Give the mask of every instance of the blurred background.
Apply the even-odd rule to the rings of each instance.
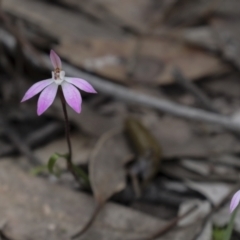
[[[0,201],[0,239],[9,240],[43,239],[56,240],[69,239],[87,224],[98,205],[102,206],[90,227],[76,239],[93,240],[141,240],[145,239],[180,240],[220,240],[229,220],[229,201],[234,192],[240,188],[240,48],[240,1],[236,0],[39,0],[2,0],[0,14]],[[68,76],[79,77],[88,80],[99,93],[95,95],[81,92],[83,99],[82,111],[80,116],[68,107],[74,164],[86,174],[90,184],[81,179],[79,185],[67,170],[65,160],[60,158],[54,167],[54,172],[50,174],[46,166],[50,156],[56,152],[63,154],[68,151],[64,133],[64,123],[60,100],[56,99],[51,107],[40,117],[36,113],[38,96],[20,105],[21,99],[29,87],[37,81],[50,78],[52,69],[49,59],[49,53],[52,48],[63,59],[63,68]],[[240,239],[240,217],[237,218],[232,239]]]

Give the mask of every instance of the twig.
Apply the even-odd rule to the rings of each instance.
[[[41,164],[40,160],[34,155],[29,147],[21,137],[15,132],[12,129],[8,124],[8,123],[1,119],[0,124],[2,127],[5,133],[5,134],[15,146],[18,150],[30,160],[33,164],[38,166],[39,165]]]
[[[210,100],[200,88],[199,88],[189,80],[185,77],[179,68],[175,67],[173,71],[173,75],[177,82],[182,85],[185,89],[192,93],[196,98],[202,105],[205,109],[210,111],[212,112],[219,113],[219,112],[212,104]]]
[[[4,233],[4,229],[7,225],[8,223],[9,222],[5,221],[1,223],[0,228],[0,240],[13,240],[11,239]]]
[[[132,104],[133,103],[140,104],[144,106],[154,108],[161,111],[175,116],[180,117],[187,119],[193,120],[220,125],[225,128],[233,131],[240,132],[240,124],[234,121],[229,117],[218,114],[210,113],[203,110],[185,106],[180,104],[174,103],[170,101],[161,99],[137,92],[127,88],[111,82],[107,81],[102,78],[82,71],[77,68],[70,65],[64,62],[64,67],[67,73],[76,76],[83,78],[90,82],[98,91],[102,93],[127,102]],[[11,49],[16,43],[15,39],[11,35],[5,31],[4,35],[0,33],[0,39],[5,45]],[[41,63],[28,54],[24,52],[27,58],[31,60],[36,66],[41,67]],[[45,65],[51,68],[51,64],[48,56],[42,53],[42,57],[45,63]],[[2,29],[0,32],[4,32]]]
[[[0,43],[0,54],[1,54],[0,58],[0,62],[2,66],[3,66],[5,71],[11,76],[14,78],[16,78],[16,76],[13,66],[12,62],[11,64],[7,57],[5,53],[4,52],[3,45],[4,44]]]
[[[147,35],[148,37],[148,35],[152,35],[156,29],[162,25],[163,25],[164,22],[167,21],[168,17],[171,16],[172,11],[176,8],[175,7],[179,1],[180,0],[176,0],[174,1],[166,7],[163,14],[159,14],[158,18],[153,21],[150,23],[148,28],[151,30],[148,30]]]
[[[54,134],[59,132],[62,130],[62,126],[58,123],[51,123],[33,132],[27,136],[25,140],[25,144],[30,147],[33,147],[44,141],[50,136],[54,135]],[[2,157],[16,152],[17,150],[18,149],[14,146],[10,145],[2,149],[0,149],[0,157]],[[1,129],[3,132],[4,135],[4,129]]]
[[[175,116],[182,117],[188,119],[205,122],[209,123],[218,124],[230,130],[240,132],[240,124],[235,122],[229,117],[224,116],[219,114],[209,113],[209,112],[191,107],[189,107],[166,100],[161,99],[134,91],[130,89],[102,79],[102,78],[86,73],[76,68],[69,65],[70,64],[65,64],[64,67],[66,72],[74,76],[78,76],[83,78],[90,82],[98,91],[111,96],[115,98],[120,99],[129,103],[135,103],[140,104],[144,106],[154,108],[161,111],[171,114]],[[50,63],[47,55],[44,59]]]
[[[29,56],[34,56],[37,60],[39,65],[43,66],[41,67],[46,67],[40,56],[33,46],[30,44],[28,40],[16,26],[12,24],[8,16],[8,15],[3,12],[2,8],[0,8],[0,19],[4,22],[5,26],[10,33],[15,37],[15,45],[12,51],[15,51],[15,48],[19,46],[20,46],[19,51],[23,53],[23,54],[27,54]],[[20,64],[22,63],[17,63]]]
[[[180,220],[184,218],[191,213],[198,207],[196,205],[194,206],[187,211],[187,212],[182,215],[175,218],[168,223],[162,228],[151,236],[147,238],[139,239],[137,240],[153,240],[157,238],[161,237],[171,230],[172,228],[176,226],[176,225]]]
[[[196,98],[202,105],[205,109],[210,111],[214,113],[219,113],[219,112],[212,104],[210,100],[200,88],[199,88],[185,77],[180,70],[181,69],[175,68],[173,71],[173,75],[177,81],[179,83],[195,96]],[[238,139],[239,137],[239,132],[236,132],[232,130],[230,130]]]
[[[62,124],[57,122],[53,122],[46,125],[45,125],[39,129],[38,129],[34,131],[26,138],[26,142],[29,146],[34,147],[39,144],[40,144],[48,138],[52,136],[56,136],[56,134],[62,133]]]
[[[104,205],[105,204],[98,204],[96,208],[94,210],[93,215],[92,213],[91,217],[87,223],[83,228],[84,229],[82,229],[71,237],[71,239],[75,239],[79,237],[87,231],[92,225],[99,213],[102,209]]]

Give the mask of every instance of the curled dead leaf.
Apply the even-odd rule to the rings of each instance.
[[[101,210],[107,200],[116,193],[124,189],[126,185],[126,179],[124,167],[124,159],[131,153],[127,145],[123,134],[121,129],[117,128],[109,131],[102,135],[102,136],[97,143],[90,157],[89,168],[89,176],[93,192],[97,205],[95,210],[89,221],[81,231],[73,236],[73,238],[78,237],[88,230]]]

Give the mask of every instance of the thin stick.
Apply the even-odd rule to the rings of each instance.
[[[31,150],[25,141],[19,136],[17,132],[13,131],[12,129],[4,119],[1,119],[0,121],[0,125],[2,128],[4,132],[4,133],[9,139],[12,142],[16,149],[18,149],[21,154],[24,155],[29,159],[32,164],[38,166],[41,162],[37,157]]]
[[[211,101],[205,93],[192,82],[189,80],[184,76],[179,68],[175,68],[173,71],[173,75],[179,84],[180,84],[187,90],[191,93],[192,93],[194,97],[198,100],[205,109],[211,111],[209,112],[218,113],[220,112],[212,105]],[[239,138],[239,133],[231,130],[232,134]]]
[[[180,69],[176,67],[173,71],[173,75],[177,82],[180,84],[187,90],[191,93],[192,93],[205,109],[210,111],[213,112],[218,113],[218,111],[212,104],[210,100],[204,92],[188,79],[184,76]]]
[[[191,213],[196,209],[197,209],[197,206],[196,205],[194,206],[187,211],[187,212],[182,215],[175,218],[168,223],[162,228],[158,231],[149,237],[148,238],[140,239],[137,240],[153,240],[157,238],[161,237],[171,230],[172,228],[176,226],[176,225],[180,220],[184,218]]]
[[[63,64],[66,72],[74,76],[78,76],[90,82],[96,89],[105,94],[132,104],[133,103],[140,104],[144,106],[154,108],[161,111],[175,116],[193,120],[215,124],[218,124],[227,129],[236,131],[240,133],[240,124],[234,121],[229,117],[218,114],[207,112],[207,111],[186,106],[162,99],[137,92],[125,87],[116,84],[102,79],[102,78],[86,73],[68,64]],[[49,61],[48,57],[45,55],[45,61]]]
[[[144,106],[154,108],[158,110],[175,116],[184,118],[208,123],[217,124],[229,130],[240,132],[240,124],[234,121],[229,117],[218,114],[210,113],[209,112],[191,107],[189,107],[166,100],[161,99],[134,91],[130,89],[108,81],[96,76],[82,71],[77,68],[70,65],[64,62],[64,67],[67,73],[71,75],[80,77],[87,80],[100,92],[107,95],[117,98],[130,103],[140,104]],[[16,45],[16,41],[12,35],[0,28],[0,41],[2,41],[4,45],[12,51]],[[24,51],[26,57],[34,64],[38,67],[42,66],[38,59],[34,58]],[[42,58],[46,66],[48,66],[51,70],[51,64],[49,58],[46,54],[41,54]]]
[[[87,231],[92,225],[99,213],[102,209],[104,205],[105,204],[98,204],[93,213],[91,217],[85,226],[77,233],[72,236],[71,239],[75,239],[79,237]]]
[[[30,148],[34,147],[43,141],[50,136],[51,136],[54,134],[58,133],[62,130],[62,126],[58,123],[51,123],[47,125],[35,131],[34,131],[25,138],[25,144]],[[10,154],[12,154],[18,150],[19,149],[15,147],[17,146],[8,145],[5,147],[0,149],[0,157],[6,156]],[[4,131],[3,132],[3,133],[7,131],[4,128],[0,130]],[[39,161],[38,165],[41,164]],[[6,135],[8,136],[8,132]],[[22,143],[22,138],[21,141]]]
[[[46,67],[39,54],[28,40],[29,39],[25,38],[21,31],[19,30],[20,29],[13,24],[12,24],[7,14],[2,10],[1,5],[0,6],[0,20],[2,20],[3,21],[5,26],[10,33],[15,37],[15,41],[16,41],[14,48],[11,50],[15,51],[15,47],[16,47],[20,46],[21,48],[19,49],[22,54],[33,55],[35,60],[35,58],[36,58],[38,62],[42,67]]]

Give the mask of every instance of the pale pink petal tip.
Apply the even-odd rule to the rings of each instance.
[[[231,213],[235,210],[238,205],[240,201],[240,190],[236,192],[232,198],[230,205],[230,211]]]
[[[25,94],[22,100],[20,101],[23,102],[31,98],[40,92],[46,87],[52,83],[54,81],[51,79],[46,79],[48,80],[43,80],[38,82],[31,86]]]
[[[74,78],[66,77],[65,80],[70,83],[74,85],[80,89],[86,92],[91,93],[97,93],[95,89],[93,88],[91,84],[86,81],[86,80],[78,78]]]
[[[51,50],[50,53],[50,57],[52,64],[55,69],[58,68],[60,68],[61,70],[62,66],[61,60],[60,57],[54,52],[56,51]]]
[[[58,85],[54,83],[52,83],[52,84],[45,88],[40,95],[38,102],[37,113],[39,115],[40,115],[46,111],[51,105],[53,102],[55,98],[57,93]]]
[[[80,113],[81,111],[81,107],[82,99],[80,94],[77,88],[72,85],[72,84],[65,82],[63,82],[62,87],[63,92],[64,96],[65,99],[68,104],[75,112]]]

